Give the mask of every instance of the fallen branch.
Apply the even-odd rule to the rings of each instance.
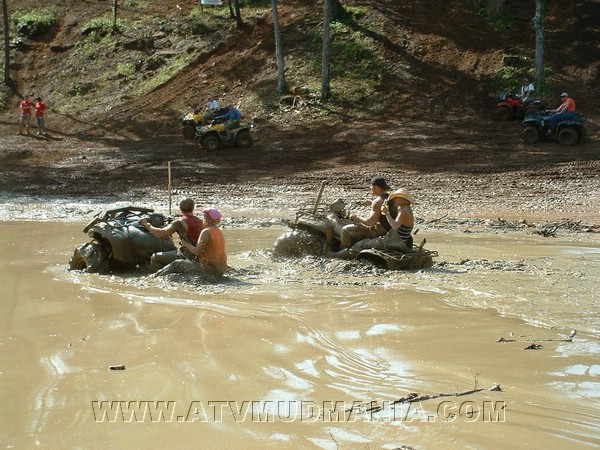
[[[440,221],[444,218],[448,216],[447,212],[446,214],[437,218],[431,219],[425,222],[427,224],[435,223],[436,222]]]

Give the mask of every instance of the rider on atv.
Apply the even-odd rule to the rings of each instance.
[[[225,126],[228,142],[231,138],[231,130],[239,127],[242,116],[241,112],[231,104],[227,105],[229,112],[219,117]]]
[[[159,228],[155,227],[149,223],[147,218],[142,218],[140,222],[148,232],[159,239],[170,236],[176,231],[182,240],[195,245],[202,230],[204,225],[202,219],[194,215],[195,204],[191,198],[184,198],[179,205],[182,214],[181,218],[175,220],[163,228]],[[166,251],[154,253],[151,258],[150,271],[155,272],[173,261],[177,259],[194,259],[193,255],[183,247],[178,250]]]

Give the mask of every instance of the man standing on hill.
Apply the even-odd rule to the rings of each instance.
[[[31,120],[31,116],[33,104],[29,98],[29,96],[25,95],[20,103],[21,113],[19,128],[19,135],[23,135],[22,130],[24,125],[27,131],[27,135],[29,135],[29,127]]]
[[[34,105],[36,112],[35,114],[38,127],[37,135],[41,135],[43,132],[43,135],[48,136],[46,131],[44,114],[47,107],[40,96],[35,98],[35,105]]]

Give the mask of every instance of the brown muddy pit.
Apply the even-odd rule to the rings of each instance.
[[[590,240],[575,243],[573,237],[550,238],[518,232],[444,232],[422,226],[420,233],[439,254],[434,268],[417,272],[390,272],[347,262],[312,258],[272,261],[269,248],[285,228],[258,217],[252,228],[224,224],[232,272],[218,284],[200,284],[193,278],[171,276],[161,279],[135,274],[103,276],[67,271],[67,262],[75,246],[86,241],[82,223],[44,221],[6,222],[0,227],[4,322],[0,337],[3,395],[12,412],[0,418],[4,444],[13,448],[50,447],[120,448],[163,447],[202,447],[277,448],[378,448],[448,446],[495,448],[508,441],[538,448],[571,448],[597,445],[598,399],[600,395],[600,321],[597,316],[599,291],[596,281],[600,262],[600,245]],[[572,342],[565,341],[573,328],[578,331]],[[524,350],[533,343],[541,345],[538,350]],[[416,402],[405,401],[416,393]]]

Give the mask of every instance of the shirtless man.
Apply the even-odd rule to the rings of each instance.
[[[182,214],[180,218],[175,220],[163,228],[159,228],[155,227],[149,223],[147,217],[140,220],[141,225],[154,236],[160,239],[171,236],[175,231],[184,242],[196,243],[203,228],[203,220],[194,215],[195,202],[190,198],[186,198],[180,202],[179,206]],[[192,256],[185,250],[181,249],[164,252],[158,252],[152,255],[151,259],[150,270],[155,272],[175,260]]]

